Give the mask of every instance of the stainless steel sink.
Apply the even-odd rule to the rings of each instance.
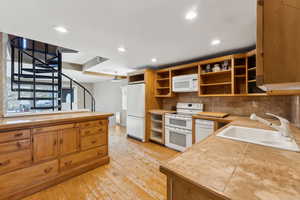
[[[299,152],[300,150],[296,142],[292,139],[282,136],[281,135],[278,131],[265,130],[263,129],[251,128],[236,126],[229,126],[217,134],[217,136],[234,140],[257,144],[265,146],[273,147],[292,151],[296,151]]]

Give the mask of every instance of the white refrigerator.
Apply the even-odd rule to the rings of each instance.
[[[142,84],[138,84],[128,85],[127,94],[127,135],[131,137],[135,138],[144,142],[145,140],[145,85],[143,82]]]

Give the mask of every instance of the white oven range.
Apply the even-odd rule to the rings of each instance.
[[[193,103],[177,103],[177,113],[175,114],[166,114],[165,117],[165,145],[170,148],[180,151],[185,151],[188,147],[192,146],[192,115],[196,114],[203,111],[203,104]]]

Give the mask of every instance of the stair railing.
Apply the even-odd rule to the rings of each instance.
[[[15,39],[19,39],[18,41],[20,46],[20,41],[23,38],[17,37],[10,40],[11,56],[11,85],[12,91],[16,91],[13,88],[14,77],[15,59],[15,49],[19,50],[18,51],[18,95],[19,97],[20,89],[20,72],[22,71],[23,63],[23,54],[24,54],[32,58],[33,62],[32,61],[33,67],[33,72],[35,75],[35,67],[37,62],[50,68],[52,68],[52,89],[54,92],[54,73],[58,73],[58,79],[59,80],[61,85],[62,77],[63,77],[67,78],[70,82],[71,98],[70,108],[72,111],[73,107],[72,103],[73,101],[73,83],[74,83],[82,89],[83,89],[84,105],[84,109],[86,109],[86,93],[90,96],[91,100],[91,111],[95,113],[95,99],[91,92],[81,84],[62,72],[58,69],[56,69],[49,64],[41,60],[38,58],[34,57],[34,53],[32,55],[28,53],[24,49],[15,45],[14,42]],[[46,62],[46,54],[48,50],[48,46],[49,45],[45,44],[45,60]],[[59,51],[57,57],[59,61],[61,62],[61,54]],[[35,76],[34,78],[34,103],[35,101]],[[58,97],[58,101],[61,101],[61,97],[62,96]],[[34,51],[34,46],[30,50]],[[54,58],[49,59],[47,60],[55,59],[56,57],[52,57]],[[61,104],[58,105],[60,105],[59,109],[61,109]],[[52,98],[52,103],[54,100],[54,98]],[[61,65],[61,63],[57,65]],[[61,91],[59,92],[61,95]],[[61,87],[59,87],[60,89],[61,90]],[[53,106],[54,108],[54,103]],[[34,40],[33,43],[34,44]]]

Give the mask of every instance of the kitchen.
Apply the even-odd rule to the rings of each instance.
[[[91,1],[90,6],[83,2],[74,3],[74,11],[68,11],[69,17],[65,14],[70,2],[63,0],[58,7],[46,3],[30,1],[13,6],[12,2],[3,2],[3,6],[18,10],[36,8],[49,8],[43,17],[42,13],[24,14],[28,27],[24,28],[9,12],[0,13],[0,19],[1,37],[0,71],[3,79],[0,90],[3,97],[0,101],[0,199],[106,199],[113,200],[117,199],[218,200],[271,200],[300,200],[300,45],[300,0],[247,0],[222,3],[215,0],[205,1],[173,2],[147,1],[135,1],[130,8],[127,2],[101,2]],[[50,20],[43,20],[44,25],[54,30],[45,32],[41,22],[47,15]],[[50,10],[56,13],[52,20],[49,16]],[[97,20],[101,21],[101,31]],[[79,17],[78,12],[86,14]],[[109,20],[103,16],[112,16]],[[40,92],[48,95],[39,96]]]

